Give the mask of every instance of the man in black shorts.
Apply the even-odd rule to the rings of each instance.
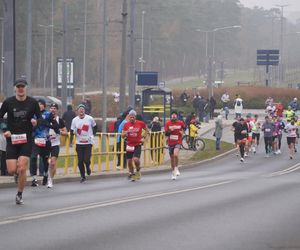
[[[9,175],[18,174],[18,191],[16,197],[16,204],[20,205],[23,204],[22,194],[26,183],[26,172],[32,148],[32,134],[33,126],[37,125],[38,121],[41,117],[40,111],[38,103],[34,98],[27,96],[26,92],[27,88],[27,81],[24,79],[19,79],[14,82],[14,86],[16,95],[5,99],[0,110],[0,118],[3,118],[7,112],[7,128],[2,131],[7,140],[6,161]],[[37,117],[34,120],[33,117]]]

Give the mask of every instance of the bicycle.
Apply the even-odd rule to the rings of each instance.
[[[182,137],[182,148],[186,150],[192,150],[199,151],[197,150],[203,151],[205,148],[205,142],[199,135],[194,139],[193,143],[191,143],[191,139],[189,135],[188,136],[187,134]]]

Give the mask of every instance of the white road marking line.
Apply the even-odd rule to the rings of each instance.
[[[266,175],[263,176],[265,177],[274,177],[283,175],[291,173],[299,169],[300,169],[300,163],[298,163],[290,167],[289,168],[274,172],[270,174]]]
[[[66,214],[81,211],[98,208],[110,206],[127,203],[137,201],[166,196],[177,194],[194,191],[204,189],[211,188],[231,183],[234,181],[225,181],[222,182],[191,188],[180,190],[161,193],[129,197],[122,199],[102,202],[92,203],[87,204],[83,205],[68,207],[60,209],[56,209],[47,211],[34,213],[30,214],[26,214],[18,216],[5,218],[0,221],[0,225],[5,225],[19,222],[44,218],[57,215]]]

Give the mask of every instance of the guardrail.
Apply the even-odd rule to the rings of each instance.
[[[117,139],[120,134],[116,133],[97,133],[95,137],[95,142],[92,148],[91,164],[91,168],[92,172],[111,171],[123,170],[126,163],[124,157],[126,153],[125,148],[125,142],[123,138],[121,138],[120,143],[117,143]],[[157,167],[164,163],[164,159],[165,151],[164,153],[165,136],[163,132],[150,132],[147,141],[146,139],[143,143],[141,159],[141,166],[145,168],[150,167]],[[77,173],[78,169],[77,155],[76,150],[76,141],[74,136],[72,145],[70,145],[70,136],[65,136],[65,150],[61,150],[59,157],[60,158],[64,158],[63,161],[64,175],[68,174],[71,167],[73,173]],[[119,157],[119,169],[117,165]],[[57,161],[61,163],[60,159]]]

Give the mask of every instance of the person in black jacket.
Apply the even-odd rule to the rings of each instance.
[[[216,105],[216,101],[213,97],[212,95],[209,101],[210,103],[210,119],[214,119],[214,113]]]
[[[243,162],[244,162],[245,146],[247,142],[248,134],[249,133],[247,123],[243,118],[240,118],[239,122],[236,126],[235,130],[236,140],[237,138],[237,143],[239,146],[240,154],[241,158],[240,161]]]
[[[68,105],[67,107],[67,111],[65,111],[62,117],[62,118],[65,122],[65,126],[66,126],[68,132],[70,132],[70,129],[73,118],[77,117],[76,116],[76,114],[73,110],[72,105]],[[70,146],[72,145],[73,137],[70,137]]]
[[[161,125],[159,119],[159,117],[155,116],[152,121],[150,125],[151,134],[150,139],[150,147],[152,150],[151,151],[151,157],[154,162],[158,161],[159,163],[160,161],[161,153],[161,149],[159,148],[161,143],[160,133],[157,133],[161,131]],[[153,149],[151,148],[155,148]]]

